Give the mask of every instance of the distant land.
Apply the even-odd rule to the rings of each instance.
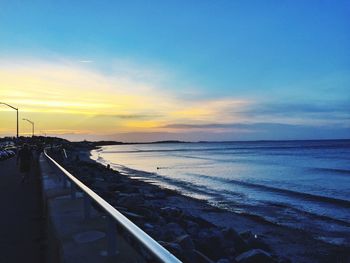
[[[109,141],[86,141],[76,142],[79,143],[89,143],[95,146],[117,145],[121,145],[140,144],[165,144],[169,143],[173,144],[184,143],[243,143],[250,142],[254,143],[259,142],[296,142],[301,141],[299,142],[310,141],[318,142],[321,141],[335,141],[340,142],[345,141],[349,141],[350,139],[323,139],[319,140],[318,139],[314,140],[259,140],[237,141],[191,141],[169,140],[160,141],[146,142],[131,142]]]

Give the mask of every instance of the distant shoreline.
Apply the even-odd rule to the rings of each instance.
[[[280,143],[287,142],[341,142],[346,142],[350,141],[350,139],[306,139],[304,140],[256,140],[228,141],[191,141],[169,140],[162,141],[140,142],[131,142],[109,141],[83,141],[71,142],[76,144],[83,143],[89,143],[95,146],[121,145],[140,144],[182,144],[211,143],[257,143],[282,142]]]

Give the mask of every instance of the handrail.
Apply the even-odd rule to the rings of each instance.
[[[104,210],[122,226],[138,241],[156,258],[162,262],[169,263],[180,263],[182,262],[178,259],[142,230],[102,198],[71,174],[60,165],[52,158],[48,155],[45,148],[44,152],[45,156],[50,160],[78,187],[93,200]]]

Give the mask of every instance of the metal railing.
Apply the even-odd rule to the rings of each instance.
[[[109,255],[113,255],[116,250],[116,223],[123,227],[126,231],[134,237],[136,241],[140,243],[153,257],[161,262],[172,263],[178,263],[182,262],[172,254],[127,218],[102,198],[66,170],[52,158],[47,153],[45,149],[44,152],[45,156],[62,171],[67,178],[71,181],[71,194],[72,198],[75,198],[76,186],[84,193],[84,215],[87,219],[90,215],[90,200],[95,201],[97,205],[101,207],[110,217],[109,226],[109,230],[107,234]],[[64,180],[64,184],[66,187],[66,180]]]

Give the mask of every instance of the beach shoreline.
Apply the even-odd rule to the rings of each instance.
[[[83,167],[91,171],[98,170],[103,173],[112,173],[116,177],[122,177],[125,182],[137,192],[138,197],[128,189],[112,191],[109,183],[95,182],[93,188],[103,192],[106,196],[117,195],[125,200],[128,195],[143,199],[136,202],[142,202],[143,206],[161,211],[158,215],[167,222],[155,227],[159,222],[154,222],[146,217],[141,220],[136,217],[143,214],[131,205],[116,201],[117,208],[126,209],[125,215],[134,221],[145,231],[175,254],[180,253],[176,240],[180,236],[188,235],[192,245],[194,249],[198,249],[203,254],[205,246],[198,243],[198,233],[202,232],[201,237],[210,240],[216,240],[225,239],[224,234],[227,229],[233,229],[238,234],[240,241],[244,241],[245,249],[233,249],[229,252],[222,250],[222,257],[215,254],[203,255],[214,262],[227,259],[229,263],[245,252],[259,249],[267,252],[273,262],[347,262],[350,258],[350,254],[346,247],[330,244],[316,239],[303,231],[274,224],[258,217],[247,214],[240,214],[212,206],[205,201],[182,195],[181,193],[142,181],[137,178],[131,178],[114,171],[108,170],[101,164],[91,159],[90,153],[94,148],[82,148],[72,147],[70,164],[73,174],[78,172]],[[170,223],[178,224],[174,228],[180,227],[177,233],[173,233],[172,237],[164,238],[164,234],[155,233],[154,228],[161,229],[166,229]],[[187,221],[194,222],[196,218],[200,223],[196,223],[198,229],[189,234]],[[226,246],[225,241],[219,241],[223,244],[216,249],[222,249]],[[176,218],[176,214],[184,215],[182,221]],[[151,197],[149,193],[156,193],[157,198]],[[176,222],[168,222],[168,217],[173,218]],[[93,171],[94,177],[102,177],[97,173]],[[191,252],[181,259],[190,258]],[[79,167],[77,165],[76,156],[79,156]],[[179,241],[182,253],[186,254]],[[103,167],[107,171],[102,171]]]

